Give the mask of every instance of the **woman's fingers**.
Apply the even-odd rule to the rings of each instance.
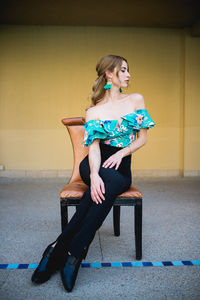
[[[105,200],[103,193],[105,193],[104,183],[102,179],[99,175],[99,174],[91,177],[91,197],[93,201],[97,204],[100,203],[102,203],[102,200]]]
[[[100,185],[102,193],[106,194],[105,193],[105,186],[103,180],[102,180]],[[105,199],[105,198],[104,197],[104,199]]]
[[[101,189],[101,186],[100,186],[97,192],[98,192],[98,194],[102,200],[105,200],[105,198]]]
[[[105,161],[102,166],[102,167],[106,167],[105,168],[109,165],[109,162],[107,161]]]
[[[109,158],[104,162],[102,166],[105,167],[109,166],[113,161],[113,158],[109,157],[111,158]]]
[[[122,157],[123,157],[121,153],[120,154],[119,152],[115,154],[110,156],[102,165],[102,167],[108,168],[106,167],[108,167],[112,168],[114,165],[119,164],[121,163]]]
[[[98,201],[96,197],[96,192],[94,188],[92,188],[91,191],[91,197],[94,202],[98,204]]]
[[[113,163],[115,163],[113,161],[109,160],[107,162],[106,160],[102,166],[106,168],[107,167],[108,167]]]
[[[102,200],[99,195],[98,190],[94,189],[95,190],[91,191],[91,196],[93,201],[98,204],[98,203],[102,203]]]
[[[101,202],[102,204],[102,200],[105,200],[104,196],[101,189],[101,184],[100,182],[100,186],[97,187],[96,193],[96,197],[97,197],[100,202],[101,200],[100,204]]]
[[[95,191],[94,195],[95,201],[97,204],[99,203],[103,203],[102,202],[97,192]]]
[[[116,163],[117,162],[112,162],[109,167],[110,168],[112,168]]]
[[[115,169],[116,171],[118,169],[119,165],[119,163],[117,163]]]
[[[97,200],[98,200],[99,203],[102,203],[102,201],[101,197],[99,193],[99,191],[97,191],[95,195]]]
[[[104,162],[102,166],[106,168],[108,167],[111,168],[115,165],[117,165],[117,169],[118,168],[121,162],[121,159],[116,159],[118,160],[108,160]]]
[[[121,160],[119,160],[116,164],[115,170],[116,168],[116,171],[119,167],[121,163]]]
[[[91,194],[92,200],[98,204],[98,203],[102,203],[102,200],[105,200],[105,198],[103,194],[104,192],[105,194],[105,189],[103,181],[101,183],[100,181],[100,186],[95,188],[93,188],[93,191],[92,189]]]
[[[96,203],[97,204],[98,204],[93,192],[91,190],[91,195],[92,201]]]

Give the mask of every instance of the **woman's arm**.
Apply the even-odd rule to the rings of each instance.
[[[91,145],[89,147],[89,155],[88,153],[89,158],[90,172],[90,176],[94,174],[98,174],[100,166],[101,160],[100,150],[99,145],[99,139],[95,139]]]
[[[123,153],[123,156],[126,156],[131,154],[146,144],[147,140],[147,129],[143,128],[141,128],[139,132],[137,134],[137,139],[131,143],[128,147],[122,149]],[[133,94],[137,97],[134,98],[136,102],[135,103],[135,110],[140,109],[145,109],[145,104],[143,96],[140,94]]]
[[[128,146],[124,148],[121,150],[119,151],[122,151],[123,155],[123,157],[127,156],[131,154],[146,144],[147,140],[147,129],[143,128],[141,129],[140,130],[140,131],[138,135],[139,137]]]
[[[89,159],[90,169],[91,174],[98,174],[100,166],[101,160],[100,150],[99,145],[99,139],[95,139],[89,147],[89,151],[88,155]],[[96,116],[95,111],[94,113],[94,108],[89,108],[86,112],[85,121],[87,122],[91,120],[94,120]]]
[[[99,171],[101,162],[101,156],[99,144],[100,140],[99,139],[95,139],[89,147],[88,159],[89,161],[90,170],[91,190],[91,194],[92,200],[98,204],[98,203],[102,203],[102,200],[105,200],[103,193],[105,193],[105,188],[104,183],[102,179],[99,175]],[[96,115],[93,108],[92,109],[88,109],[86,113],[86,117],[85,119],[87,123],[90,120],[95,119],[95,115]]]
[[[128,146],[118,151],[107,159],[103,164],[102,166],[106,168],[108,167],[111,168],[115,165],[116,165],[115,169],[119,169],[118,168],[122,160],[122,158],[131,154],[143,146],[146,142],[146,133],[147,129],[139,129],[143,131],[143,133],[140,133],[140,137],[134,141]]]
[[[110,157],[104,162],[103,167],[107,167],[111,168],[115,165],[116,165],[115,169],[118,169],[119,166],[123,157],[127,156],[131,154],[146,144],[147,140],[147,129],[143,128],[141,128],[137,135],[137,139],[134,141],[128,146],[120,150],[116,153]],[[134,95],[133,100],[133,104],[134,110],[141,109],[145,109],[145,104],[143,96],[140,94],[132,94]]]

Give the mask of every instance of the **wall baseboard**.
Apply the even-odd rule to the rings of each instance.
[[[68,178],[72,175],[72,170],[0,170],[0,177],[19,178],[53,178],[57,177],[58,178]],[[182,172],[178,170],[132,170],[132,176],[133,178],[138,177],[200,177],[200,170],[189,170]]]
[[[72,170],[3,170],[5,171],[0,171],[0,177],[20,178],[28,177],[35,178],[46,178],[61,177],[65,178],[71,176]]]
[[[200,175],[200,170],[188,170],[184,171],[184,177],[199,177]]]

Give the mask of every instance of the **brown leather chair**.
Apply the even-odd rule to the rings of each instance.
[[[88,153],[88,147],[84,147],[82,143],[84,134],[84,126],[85,122],[84,118],[80,117],[74,118],[68,118],[62,119],[62,123],[65,125],[68,130],[71,140],[73,148],[74,158],[74,162],[72,175],[70,179],[69,183],[64,186],[60,193],[61,220],[61,225],[63,231],[68,222],[68,206],[78,206],[81,198],[88,187],[82,180],[80,176],[79,169],[79,165],[82,160]],[[130,189],[125,192],[119,195],[115,200],[113,208],[113,218],[114,232],[115,236],[120,236],[120,206],[134,206],[134,214],[135,220],[134,224],[135,234],[136,258],[139,261],[142,257],[142,194],[132,183]]]

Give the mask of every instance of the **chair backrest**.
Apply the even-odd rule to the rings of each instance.
[[[86,147],[82,144],[84,133],[84,129],[83,125],[85,124],[85,119],[82,117],[76,117],[72,118],[66,118],[62,119],[62,122],[66,127],[70,136],[73,148],[73,153],[74,159],[73,170],[72,175],[69,182],[70,183],[77,181],[82,181],[79,170],[79,165],[82,160],[88,153],[88,147]]]

